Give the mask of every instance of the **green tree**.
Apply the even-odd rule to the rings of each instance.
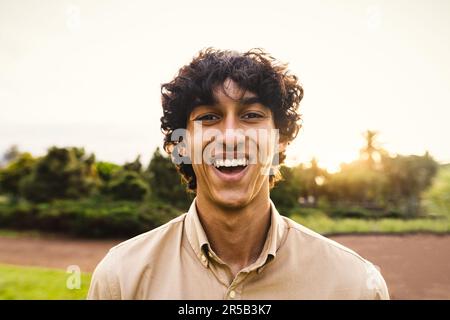
[[[33,168],[32,172],[21,181],[20,191],[27,199],[37,202],[42,202],[54,199],[76,199],[90,195],[95,191],[99,181],[95,165],[95,155],[86,155],[84,148],[65,148],[51,147],[45,156],[39,159]]]
[[[366,145],[360,151],[360,158],[365,161],[370,169],[374,169],[375,167],[375,156],[377,152],[376,144],[375,139],[378,134],[376,131],[367,130],[364,134],[364,137],[366,141]]]
[[[180,209],[187,210],[192,200],[193,196],[187,193],[185,185],[182,182],[180,174],[177,171],[175,166],[169,157],[163,155],[158,147],[154,153],[145,173],[146,178],[151,188],[153,197],[164,202],[172,205]]]
[[[99,178],[103,181],[101,182],[107,183],[112,180],[113,175],[121,169],[121,166],[110,162],[99,161],[101,162],[96,162],[96,168]]]
[[[140,155],[134,161],[126,163],[119,169],[116,167],[109,165],[109,169],[111,169],[111,176],[108,178],[106,191],[116,200],[123,200],[142,201],[150,193],[150,189],[144,177],[142,170],[142,165],[140,161]]]
[[[138,155],[136,159],[134,161],[126,163],[123,165],[123,169],[127,171],[132,171],[137,173],[140,174],[142,173],[142,164],[140,160],[140,155]]]
[[[121,170],[114,174],[114,175],[108,186],[108,193],[116,200],[123,200],[142,201],[149,192],[149,188],[146,182],[140,174],[134,171],[128,170]]]
[[[19,149],[17,145],[12,145],[6,150],[3,156],[3,158],[0,164],[7,164],[16,159],[22,154]]]
[[[355,161],[348,164],[343,164],[340,171],[329,176],[324,185],[325,193],[328,200],[334,205],[350,207],[353,206],[360,206],[365,208],[378,209],[384,205],[383,198],[386,181],[383,172],[367,168],[366,163],[361,161]]]
[[[297,166],[294,170],[294,178],[300,186],[300,192],[299,194],[301,202],[310,206],[316,206],[319,199],[323,192],[323,185],[328,175],[325,169],[319,167],[318,162],[314,157],[308,166],[303,165]]]
[[[277,207],[280,212],[285,215],[289,215],[289,212],[294,208],[298,206],[298,199],[300,195],[301,188],[300,185],[294,176],[294,169],[284,165],[280,166],[280,172],[283,180],[278,181],[275,186],[271,189],[270,196],[272,200]]]
[[[423,156],[413,155],[408,156],[398,155],[394,157],[383,157],[382,161],[384,170],[387,177],[388,183],[386,191],[386,195],[388,202],[394,204],[404,216],[416,216],[422,213],[421,201],[423,192],[431,185],[433,177],[437,174],[438,164],[427,151]]]
[[[450,217],[450,164],[440,166],[438,173],[433,182],[430,188],[425,192],[424,196],[425,202],[428,212],[437,215],[443,216]]]
[[[25,152],[15,156],[11,159],[6,167],[0,170],[0,192],[9,194],[15,198],[19,197],[20,191],[20,185],[22,180],[26,177],[30,175],[37,160],[29,153]]]

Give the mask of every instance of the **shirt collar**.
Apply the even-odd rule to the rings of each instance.
[[[192,248],[203,265],[207,266],[208,262],[204,250],[209,251],[210,250],[210,244],[207,238],[206,234],[200,221],[196,207],[196,197],[192,202],[192,203],[186,215],[185,222],[185,231],[189,242]],[[267,261],[276,257],[277,252],[281,245],[287,233],[285,222],[270,199],[271,219],[271,223],[263,249],[260,256],[254,264],[256,267],[264,265]]]

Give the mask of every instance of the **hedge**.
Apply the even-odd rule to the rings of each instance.
[[[84,199],[82,200],[56,200],[49,203],[36,204],[23,201],[16,203],[0,203],[0,228],[22,230],[36,230],[48,232],[63,233],[74,236],[100,238],[130,237],[150,230],[180,215],[183,211],[166,204],[155,201],[148,201],[141,203],[129,201],[100,201],[96,199]]]

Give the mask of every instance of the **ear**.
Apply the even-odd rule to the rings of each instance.
[[[286,148],[289,143],[288,141],[283,141],[285,142],[279,142],[277,146],[277,151],[275,155],[274,153],[274,158],[273,158],[270,170],[271,170],[271,174],[275,174],[274,173],[276,170],[277,172],[280,165],[280,160],[278,155],[281,153],[285,152]]]
[[[172,161],[174,164],[179,165],[183,163],[186,163],[186,160],[188,152],[186,147],[184,143],[177,143],[179,144],[171,145],[170,149],[170,153]]]
[[[184,157],[187,156],[187,150],[185,144],[180,144],[178,147],[178,151],[180,155],[180,156]]]
[[[278,147],[278,151],[281,152],[285,152],[287,147],[289,144],[290,143],[286,141],[284,142],[279,142]]]

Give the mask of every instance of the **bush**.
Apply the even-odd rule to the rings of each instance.
[[[168,205],[156,202],[145,202],[141,204],[130,201],[110,201],[91,198],[77,201],[71,200],[59,200],[47,203],[34,204],[27,202],[0,204],[0,225],[4,228],[8,228],[24,230],[36,230],[69,234],[73,236],[77,236],[97,238],[104,237],[116,238],[131,237],[150,230],[172,219],[183,212],[181,212]]]
[[[145,175],[152,192],[153,197],[176,207],[184,210],[188,208],[193,199],[192,193],[190,194],[187,193],[185,184],[182,183],[181,175],[177,171],[175,166],[172,162],[170,158],[162,155],[158,147],[154,153],[147,169]]]
[[[439,170],[438,175],[436,176],[432,186],[424,195],[424,202],[427,209],[430,214],[437,216],[445,216],[450,217],[450,165],[443,165]]]
[[[54,199],[79,199],[91,195],[96,189],[99,183],[99,179],[94,165],[95,159],[94,155],[87,155],[83,148],[64,148],[52,147],[44,157],[40,158],[32,168],[32,170],[29,174],[22,178],[20,182],[19,193],[27,199],[36,202],[45,202]]]
[[[143,179],[140,174],[134,171],[122,170],[114,175],[108,187],[108,194],[112,195],[113,198],[117,200],[129,200],[140,201],[146,196],[149,191],[149,186]]]
[[[18,196],[20,191],[20,184],[23,179],[30,175],[37,160],[29,153],[22,153],[9,163],[6,168],[0,168],[0,192],[2,193],[9,194],[14,196]]]

